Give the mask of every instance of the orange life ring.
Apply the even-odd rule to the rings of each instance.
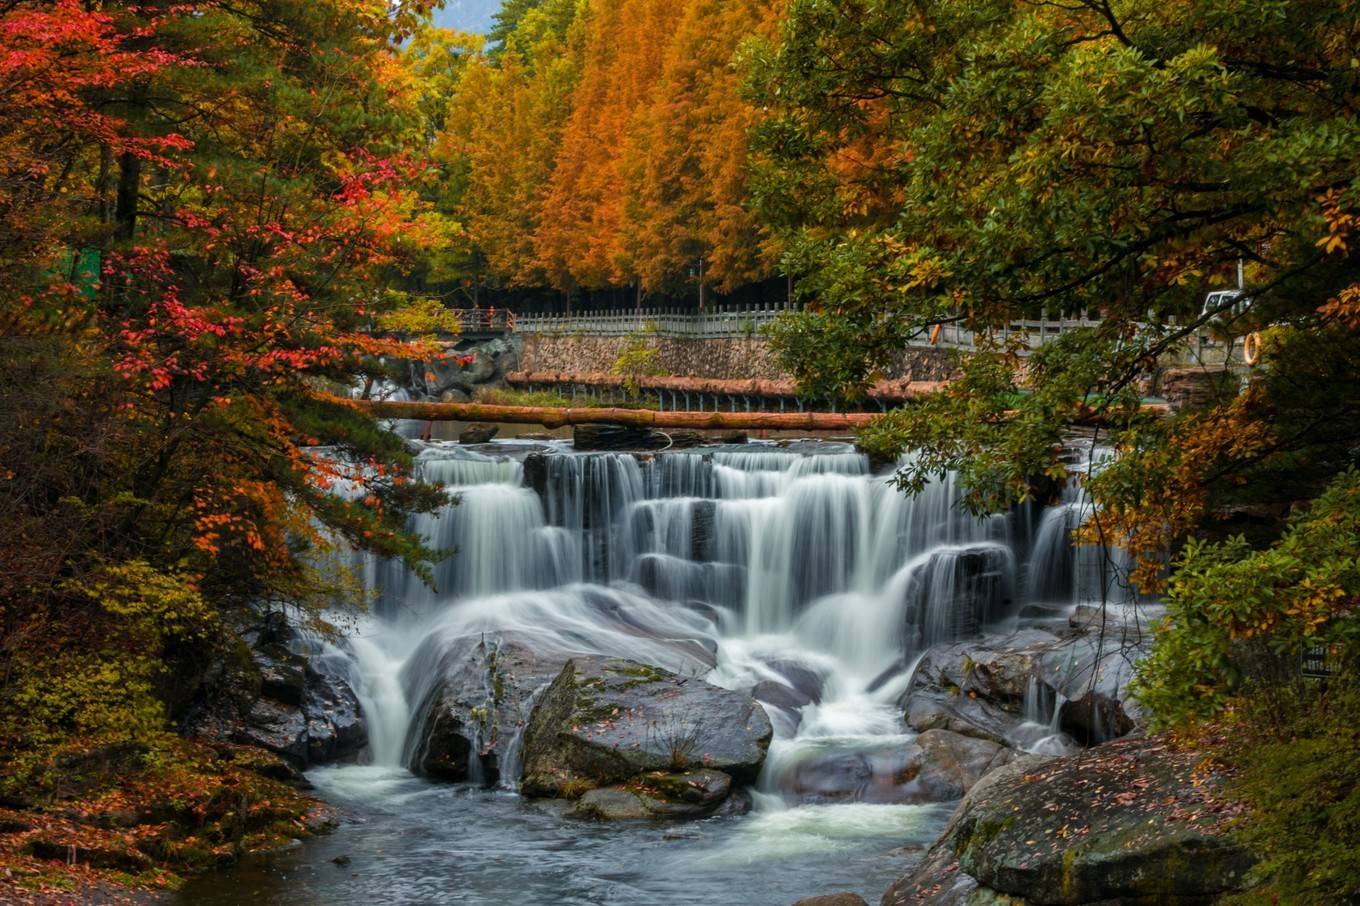
[[[937,323],[932,326],[929,336],[929,343],[932,345],[936,345],[938,341],[943,324]]]
[[[1261,354],[1261,344],[1259,332],[1252,331],[1243,338],[1243,358],[1246,364],[1253,366],[1257,364],[1260,360]]]

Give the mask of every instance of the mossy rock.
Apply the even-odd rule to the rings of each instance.
[[[1254,859],[1220,824],[1214,804],[1215,779],[1191,776],[1200,756],[1146,739],[1111,743],[1077,755],[1054,759],[1031,773],[1016,773],[988,787],[986,796],[966,802],[949,841],[961,870],[992,891],[1038,903],[1068,906],[1112,900],[1127,903],[1197,903],[1241,888]]]
[[[571,815],[601,820],[688,819],[708,817],[724,806],[732,792],[732,777],[719,771],[702,769],[680,773],[652,772],[638,777],[626,784],[592,789],[583,794],[572,811]]]
[[[537,702],[525,734],[523,792],[535,796],[557,796],[584,780],[600,786],[621,783],[648,772],[679,773],[703,769],[722,772],[740,782],[753,782],[763,763],[773,731],[762,707],[748,696],[622,658],[586,657],[570,660]]]

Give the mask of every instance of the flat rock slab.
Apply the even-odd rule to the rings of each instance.
[[[648,772],[680,772],[704,768],[723,772],[741,784],[753,781],[762,765],[773,731],[763,708],[749,696],[623,658],[580,657],[569,660],[535,706],[525,735],[523,790],[527,795],[577,797],[588,789],[623,782]]]

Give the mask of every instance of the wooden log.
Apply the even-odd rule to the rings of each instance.
[[[786,412],[688,412],[608,407],[590,408],[569,408],[407,401],[354,400],[348,402],[377,417],[432,421],[457,421],[534,424],[550,428],[583,424],[608,424],[649,428],[836,431],[852,429],[863,425],[874,417],[873,413]]]
[[[865,426],[877,413],[779,412],[665,411],[611,407],[545,407],[387,400],[342,400],[347,404],[381,418],[395,418],[425,421],[456,421],[533,424],[551,428],[584,424],[608,424],[657,429],[770,430],[846,431]],[[1073,414],[1072,423],[1080,425],[1100,425],[1107,421],[1104,415],[1083,407]],[[1165,415],[1165,404],[1146,403],[1143,410]]]

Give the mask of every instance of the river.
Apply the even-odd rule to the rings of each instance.
[[[367,764],[324,767],[308,773],[320,795],[339,806],[343,817],[336,833],[191,883],[180,898],[194,904],[501,903],[544,904],[785,904],[814,893],[853,889],[872,901],[935,840],[954,804],[926,801],[893,759],[915,736],[903,723],[903,707],[916,659],[932,644],[1021,623],[1028,604],[1063,609],[1114,591],[1098,555],[1072,550],[1067,534],[1083,511],[1075,482],[1062,503],[978,518],[965,514],[948,476],[909,499],[847,445],[825,443],[759,444],[648,454],[578,453],[562,442],[509,441],[473,449],[436,441],[423,446],[419,473],[448,486],[457,503],[413,523],[437,546],[458,552],[437,567],[432,589],[393,563],[359,557],[356,567],[376,597],[370,614],[341,645],[370,730]],[[598,653],[634,658],[746,692],[761,683],[775,735],[748,814],[681,824],[604,824],[566,818],[558,804],[525,800],[516,793],[518,724],[484,745],[496,755],[472,766],[466,783],[435,783],[406,770],[419,759],[425,703],[443,675],[440,659],[461,644],[490,637],[515,639],[548,659]],[[1023,750],[1062,750],[1072,743],[1036,712],[1017,726],[1011,744]]]

